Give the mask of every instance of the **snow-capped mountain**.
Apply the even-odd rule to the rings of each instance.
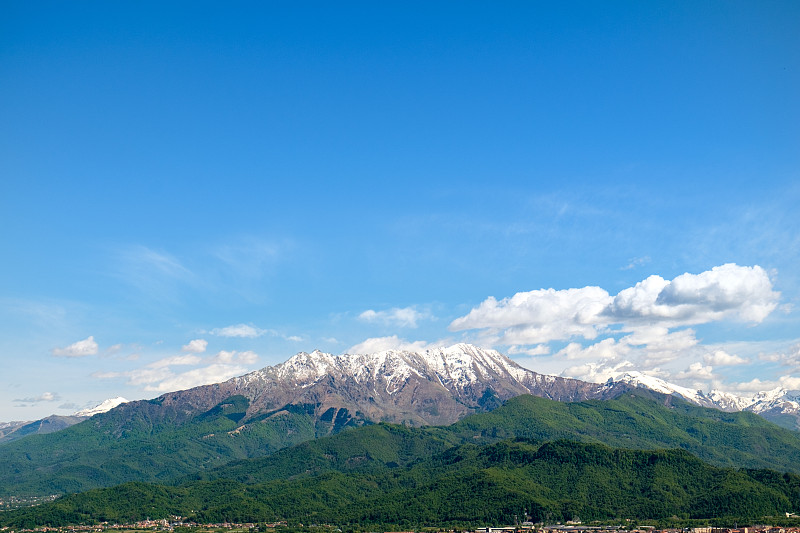
[[[638,372],[627,372],[612,379],[607,383],[626,383],[631,386],[646,388],[666,394],[678,395],[691,402],[701,406],[714,408],[729,412],[740,411],[748,411],[758,414],[771,421],[790,429],[800,429],[800,391],[788,391],[779,387],[769,391],[759,392],[752,396],[741,396],[718,390],[713,390],[706,394],[699,390],[694,390],[672,384],[658,378]]]
[[[230,396],[241,395],[249,399],[245,420],[293,406],[311,410],[316,418],[334,419],[338,424],[384,421],[413,424],[449,424],[473,412],[490,410],[513,396],[528,394],[564,401],[609,398],[615,396],[619,387],[628,388],[625,384],[594,384],[578,380],[544,375],[525,369],[501,353],[464,344],[416,352],[391,350],[368,354],[352,354],[334,355],[318,351],[298,353],[283,363],[261,369],[225,382],[164,395],[158,401],[180,412],[211,408]]]
[[[636,371],[628,371],[608,381],[608,383],[626,383],[634,387],[648,389],[665,394],[678,395],[689,401],[703,406],[710,407],[709,403],[701,391],[693,390],[673,384],[667,382],[659,378]]]
[[[121,404],[127,402],[126,398],[119,397],[106,400],[94,407],[81,410],[71,415],[52,415],[42,419],[34,421],[4,422],[0,423],[0,444],[13,441],[31,434],[46,434],[61,430],[83,421],[96,414],[107,412]]]
[[[96,414],[107,412],[121,404],[129,401],[123,397],[116,397],[105,400],[96,406],[78,411],[71,416],[80,417],[90,417]]]

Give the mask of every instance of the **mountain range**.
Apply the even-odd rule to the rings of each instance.
[[[718,390],[713,390],[708,393],[679,386],[640,372],[626,372],[613,379],[608,383],[626,383],[636,387],[640,387],[668,394],[678,395],[691,402],[701,406],[714,408],[729,412],[744,411],[755,413],[777,424],[789,429],[800,430],[800,391],[791,391],[781,388],[759,392],[751,396],[740,396]]]
[[[800,448],[797,432],[782,432],[764,420],[749,413],[703,414],[721,427],[707,428],[705,422],[672,421],[666,426],[682,426],[682,437],[643,438],[640,429],[615,420],[617,432],[600,439],[595,435],[605,434],[595,425],[606,416],[607,404],[593,405],[591,401],[611,401],[637,389],[664,393],[651,399],[676,412],[672,397],[677,394],[698,405],[713,406],[715,395],[700,395],[636,374],[600,384],[539,374],[523,368],[499,352],[462,344],[422,352],[388,351],[363,355],[333,355],[320,352],[300,353],[283,363],[219,383],[166,394],[154,399],[126,402],[58,432],[30,436],[0,445],[0,495],[19,494],[35,495],[74,492],[131,481],[166,481],[223,467],[231,461],[268,456],[278,450],[355,427],[384,422],[413,426],[449,425],[471,414],[492,411],[514,396],[530,395],[570,405],[590,405],[594,422],[580,421],[563,414],[552,415],[560,422],[541,431],[537,438],[578,438],[637,447],[680,446],[721,465],[736,456],[738,465],[793,470],[785,457],[795,457],[795,447]],[[714,440],[718,434],[737,435],[738,442]],[[630,416],[642,428],[649,419]],[[668,435],[663,423],[651,432]],[[753,443],[760,442],[761,458]],[[528,436],[524,431],[505,435]],[[783,423],[792,418],[784,413]],[[662,413],[657,418],[670,418]]]
[[[282,449],[267,457],[245,459],[166,483],[131,482],[70,495],[38,506],[0,514],[0,526],[28,528],[108,521],[116,523],[178,515],[197,522],[251,522],[328,523],[363,530],[451,526],[459,528],[533,521],[656,519],[675,528],[687,520],[758,521],[800,510],[800,475],[759,468],[734,469],[708,463],[764,465],[779,459],[781,468],[800,465],[800,437],[749,413],[728,413],[696,406],[680,399],[639,388],[614,399],[564,403],[523,394],[490,412],[471,415],[450,426],[413,427],[383,423],[368,425]]]
[[[241,391],[252,401],[251,412],[274,408],[281,404],[298,404],[298,397],[305,397],[312,403],[332,408],[337,412],[343,407],[349,410],[341,415],[358,424],[359,418],[416,424],[448,424],[472,412],[489,409],[518,394],[530,394],[562,401],[614,397],[628,385],[679,396],[697,405],[728,411],[750,411],[788,429],[800,429],[800,392],[778,388],[745,397],[717,390],[708,393],[679,386],[640,372],[626,372],[602,384],[544,375],[525,369],[497,351],[482,349],[465,343],[447,347],[421,352],[387,351],[370,354],[334,355],[317,351],[310,353],[300,352],[284,363],[256,371],[214,386],[225,394],[234,390]],[[48,433],[62,429],[128,401],[119,396],[67,416],[55,415],[36,421],[0,423],[0,444],[31,434]],[[200,395],[211,396],[205,387],[199,387]],[[295,388],[301,389],[303,394],[295,394]],[[326,383],[332,386],[325,391]]]
[[[128,401],[122,397],[108,399],[93,407],[77,411],[71,415],[52,415],[36,421],[22,421],[0,422],[0,444],[18,439],[28,435],[52,433],[83,421],[97,414],[108,411],[121,404]]]

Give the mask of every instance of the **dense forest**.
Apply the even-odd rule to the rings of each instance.
[[[294,522],[400,526],[506,524],[522,521],[563,521],[580,517],[584,520],[684,518],[688,519],[728,517],[739,520],[751,520],[800,510],[800,476],[764,470],[739,470],[710,466],[684,450],[629,450],[563,440],[541,443],[525,439],[513,439],[485,445],[463,444],[403,467],[390,464],[346,471],[331,471],[316,475],[251,484],[231,480],[195,481],[177,486],[132,483],[70,495],[54,502],[2,514],[0,521],[8,526],[59,525],[105,521],[122,522],[179,515],[200,522],[248,522],[290,520]]]
[[[747,413],[725,413],[642,391],[613,400],[563,403],[530,396],[518,396],[492,412],[470,416],[450,426],[416,428],[382,423],[356,428],[280,450],[268,456],[234,461],[222,466],[193,470],[155,482],[130,481],[108,488],[73,493],[47,504],[0,514],[0,523],[12,526],[57,525],[106,521],[121,522],[178,515],[200,522],[289,520],[298,523],[372,524],[389,526],[506,524],[524,521],[563,521],[578,517],[585,520],[682,518],[691,519],[730,517],[743,520],[800,511],[799,436]],[[154,470],[164,462],[160,455],[179,445],[153,441],[151,448]],[[100,468],[118,475],[126,464],[105,458]],[[208,424],[216,426],[215,417],[235,414],[229,406],[207,415]],[[91,473],[75,468],[76,477]]]

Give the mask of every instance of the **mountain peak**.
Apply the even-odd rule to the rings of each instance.
[[[627,371],[613,379],[614,382],[618,382],[626,383],[632,386],[645,388],[665,394],[676,394],[694,403],[705,406],[709,403],[705,395],[700,390],[694,390],[667,382],[659,378],[637,371]]]
[[[71,416],[86,417],[90,417],[96,414],[107,412],[121,404],[129,402],[122,396],[108,399],[93,407],[81,410],[76,412]]]

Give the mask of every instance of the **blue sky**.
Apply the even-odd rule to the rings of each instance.
[[[113,396],[145,398],[282,362],[298,351],[348,352],[469,342],[498,349],[532,370],[599,381],[626,370],[642,371],[687,386],[746,394],[779,386],[800,390],[800,35],[800,6],[795,2],[689,2],[439,3],[157,2],[3,2],[0,20],[0,350],[0,420],[23,420],[74,411]]]

